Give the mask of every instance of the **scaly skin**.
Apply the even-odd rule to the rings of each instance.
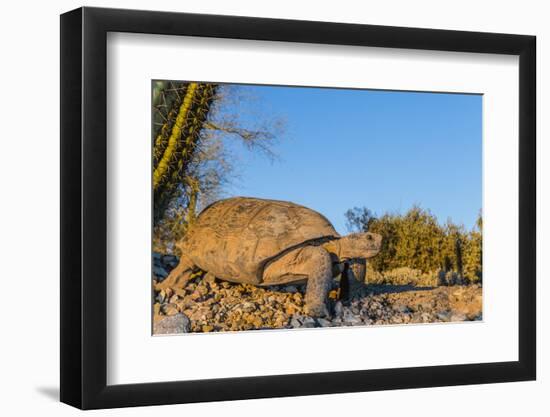
[[[328,311],[326,305],[326,299],[333,276],[333,268],[331,256],[322,246],[304,246],[291,251],[287,253],[280,258],[272,262],[265,268],[263,276],[263,285],[296,282],[307,280],[307,287],[305,299],[306,303],[306,313],[313,317],[328,316]]]
[[[195,267],[192,261],[185,257],[181,257],[178,265],[172,270],[167,278],[155,286],[158,291],[163,289],[167,289],[168,287],[175,288],[183,288],[192,277],[192,273]]]

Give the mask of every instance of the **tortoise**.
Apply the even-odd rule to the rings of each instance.
[[[179,264],[157,288],[183,287],[197,269],[206,271],[221,280],[263,286],[307,282],[305,313],[314,317],[328,315],[326,300],[332,279],[344,271],[348,274],[350,281],[363,284],[366,270],[365,260],[376,255],[380,250],[382,238],[377,234],[365,232],[340,236],[327,218],[312,209],[290,202],[244,197],[233,197],[215,202],[202,211],[187,234],[176,245],[182,252]]]

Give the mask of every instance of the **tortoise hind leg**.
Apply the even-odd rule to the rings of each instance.
[[[324,248],[317,246],[307,246],[293,250],[268,265],[264,271],[263,280],[263,284],[276,284],[294,282],[307,279],[307,287],[305,299],[306,303],[305,309],[307,314],[314,317],[327,316],[328,311],[325,303],[333,276],[332,271],[332,261],[330,255]]]
[[[183,288],[191,278],[192,273],[196,266],[187,258],[182,256],[179,263],[170,273],[166,279],[156,285],[156,289],[160,291],[169,287],[176,288]]]

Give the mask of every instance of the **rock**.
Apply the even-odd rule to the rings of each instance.
[[[329,320],[322,318],[318,318],[317,321],[317,325],[318,323],[319,327],[331,327],[331,322]]]
[[[294,304],[289,304],[285,307],[285,311],[288,315],[292,315],[295,314],[299,312],[297,308]]]
[[[358,325],[363,324],[363,322],[360,317],[357,316],[353,314],[351,310],[345,308],[343,316],[343,320],[344,324],[349,325]]]
[[[183,313],[179,313],[174,315],[166,317],[160,320],[155,322],[153,328],[153,334],[157,335],[162,334],[175,334],[186,333],[190,331],[190,321]]]
[[[169,288],[166,288],[165,292],[167,300],[168,298],[169,300],[174,293],[174,290],[172,288],[168,287]]]
[[[199,300],[202,296],[200,292],[197,290],[196,290],[190,295],[191,299],[195,301]]]
[[[342,318],[344,313],[343,306],[343,305],[341,301],[337,301],[335,304],[334,309],[334,313],[336,317],[341,318]]]
[[[398,312],[403,313],[409,313],[410,311],[409,307],[407,305],[403,304],[398,304],[394,306],[393,305],[393,309]]]
[[[430,314],[423,312],[420,317],[422,323],[430,323],[432,321],[431,318]]]
[[[451,312],[449,311],[443,311],[445,312],[441,312],[437,313],[437,318],[442,321],[444,321],[446,322],[450,320],[451,316]]]
[[[166,304],[162,306],[162,311],[165,315],[170,316],[177,314],[179,312],[178,308],[176,304]]]
[[[215,279],[210,275],[199,270],[183,288],[167,288],[155,294],[153,305],[153,319],[155,324],[171,317],[178,317],[182,312],[189,320],[188,331],[201,332],[257,329],[292,328],[325,328],[341,326],[374,325],[482,320],[482,287],[478,285],[456,286],[448,286],[431,289],[421,288],[400,289],[396,291],[390,286],[379,285],[344,303],[337,299],[329,301],[334,317],[310,318],[303,313],[305,285],[282,285],[270,287],[258,287],[247,284],[237,284]],[[167,255],[155,264],[167,271],[171,270],[169,263],[175,259]],[[172,330],[167,333],[178,333]],[[338,287],[337,283],[332,286]]]
[[[299,328],[303,325],[302,324],[296,317],[293,317],[290,321],[290,326],[293,328]]]
[[[465,314],[459,313],[453,313],[450,318],[451,323],[452,322],[465,321],[467,320],[467,316]]]
[[[317,327],[316,326],[316,321],[314,318],[310,317],[304,317],[304,318],[302,321],[302,327],[309,328]]]
[[[256,310],[256,306],[254,303],[248,302],[246,302],[242,304],[241,309],[244,312],[250,313]]]
[[[154,315],[159,315],[160,313],[161,306],[160,303],[155,303],[153,306],[153,311]]]

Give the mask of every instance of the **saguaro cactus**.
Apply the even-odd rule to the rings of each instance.
[[[166,209],[179,187],[191,183],[195,185],[196,181],[188,177],[190,164],[193,160],[200,141],[200,134],[207,117],[216,92],[216,85],[208,83],[158,82],[153,98],[155,111],[154,120],[156,125],[153,134],[153,183],[154,205],[154,222],[157,223],[163,216]],[[196,185],[192,190],[195,200],[196,198]]]

